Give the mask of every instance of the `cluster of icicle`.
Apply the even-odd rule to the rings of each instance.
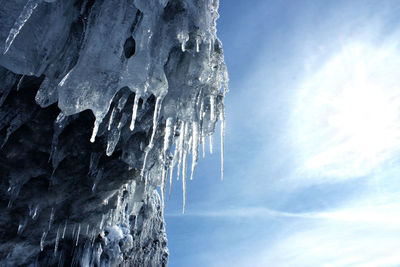
[[[46,14],[49,24],[43,26],[45,31],[51,27],[51,41],[46,50],[50,55],[41,58],[40,67],[18,68],[10,63],[10,69],[17,73],[38,76],[45,74],[46,77],[37,94],[36,101],[42,106],[47,106],[57,101],[64,115],[71,115],[87,109],[92,110],[96,118],[91,139],[94,143],[99,128],[110,107],[113,98],[120,88],[127,87],[136,94],[129,129],[134,130],[139,98],[145,100],[153,95],[157,98],[150,141],[146,148],[141,175],[147,177],[148,167],[146,163],[149,151],[153,148],[154,137],[159,124],[165,124],[165,138],[162,159],[164,165],[161,182],[164,189],[167,170],[173,171],[174,167],[178,167],[177,177],[182,173],[182,181],[185,192],[187,161],[188,154],[192,153],[192,175],[197,162],[199,145],[205,143],[205,137],[209,135],[212,147],[212,135],[217,119],[221,120],[221,143],[223,147],[224,115],[223,99],[227,89],[228,77],[223,57],[222,46],[216,35],[216,21],[218,17],[219,0],[123,0],[95,1],[88,12],[89,1],[85,1],[80,11],[81,16],[87,15],[84,31],[84,40],[76,63],[67,55],[56,59],[50,54],[61,46],[62,42],[68,42],[63,25],[71,22],[68,16],[58,16],[72,1],[58,1],[28,0],[10,31],[5,43],[3,61],[7,62],[7,56],[13,58],[13,53],[18,53],[18,35],[24,30],[24,26],[44,4],[54,15]],[[109,138],[106,154],[111,155],[118,141],[121,123],[114,138]],[[55,60],[63,60],[63,67],[56,66]],[[110,115],[109,130],[114,116]],[[171,161],[169,154],[171,150],[174,151]]]
[[[134,134],[140,103],[143,108],[149,98],[156,98],[149,142],[144,145],[140,176],[145,182],[144,192],[147,184],[161,187],[163,209],[167,182],[172,186],[174,177],[181,179],[183,188],[183,213],[185,208],[188,161],[191,153],[191,180],[198,160],[200,146],[204,157],[206,138],[209,138],[211,153],[213,145],[212,138],[218,119],[221,123],[221,175],[223,179],[223,162],[225,118],[223,101],[228,88],[228,77],[221,44],[216,35],[216,21],[218,17],[219,0],[116,0],[98,1],[80,0],[72,1],[28,0],[21,8],[21,12],[11,25],[0,60],[5,67],[17,74],[27,75],[46,76],[36,95],[36,102],[44,108],[57,102],[62,112],[58,119],[90,109],[96,117],[90,142],[95,142],[101,125],[107,125],[108,133],[106,155],[111,156],[118,143],[123,126],[128,122],[130,130]],[[126,203],[106,214],[98,227],[93,228],[92,239],[98,230],[104,228],[104,224],[122,227],[128,215],[123,209],[130,204]],[[119,121],[114,121],[116,116],[125,106],[128,96],[122,97],[107,117],[113,98],[121,89],[127,87],[135,95],[130,118],[122,115]],[[80,44],[77,37],[70,30],[77,17],[84,17],[83,31],[83,39]],[[75,225],[70,229],[78,244],[81,232],[90,233],[89,225]],[[39,28],[40,30],[28,49],[24,37]],[[66,222],[64,228],[57,229],[57,240],[65,235],[70,226]],[[135,189],[133,181],[128,187],[134,196]],[[82,2],[80,10],[76,10],[74,2]],[[42,248],[47,234],[45,230],[41,243]],[[73,49],[80,50],[75,55]],[[134,204],[130,209],[137,209]],[[55,245],[57,250],[58,240]]]
[[[124,263],[124,253],[134,260],[128,261],[138,266],[157,266],[167,259],[163,259],[165,253],[160,243],[155,245],[147,240],[157,240],[161,242],[166,242],[166,238],[163,217],[156,211],[161,210],[159,194],[154,191],[146,196],[145,203],[137,201],[137,192],[143,193],[144,188],[138,188],[134,181],[124,185],[124,189],[119,191],[117,207],[102,216],[101,220],[95,224],[83,224],[66,221],[62,224],[58,225],[54,243],[54,256],[58,261],[59,265],[63,266],[64,258],[69,255],[62,255],[59,250],[59,245],[65,239],[72,240],[72,244],[75,248],[72,261],[72,266],[119,266]],[[44,229],[40,242],[40,249],[42,252],[46,244],[46,238],[51,229],[55,214],[52,209],[49,220],[48,229]],[[39,206],[32,207],[32,219],[36,218]],[[123,198],[122,195],[125,190],[130,190],[135,193]],[[131,229],[132,223],[129,219],[133,216],[127,216],[127,214],[134,215],[133,230]],[[103,245],[100,245],[98,239],[100,235]],[[154,212],[146,212],[146,210],[154,210]]]

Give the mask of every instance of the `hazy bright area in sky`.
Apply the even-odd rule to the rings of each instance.
[[[193,181],[188,181],[186,213],[182,215],[182,186],[175,181],[170,199],[166,203],[166,218],[170,255],[169,266],[400,266],[400,164],[400,0],[373,1],[337,1],[221,0],[218,33],[223,44],[230,77],[230,89],[226,101],[225,179],[220,181],[219,134],[215,135],[214,154],[200,160]]]

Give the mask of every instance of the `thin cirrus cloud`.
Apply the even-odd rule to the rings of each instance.
[[[185,215],[190,216],[234,221],[246,219],[258,220],[260,224],[266,224],[277,221],[281,225],[274,234],[268,233],[270,228],[259,227],[257,238],[246,244],[246,250],[236,244],[231,244],[219,255],[208,255],[211,266],[258,266],[396,266],[400,261],[400,256],[396,253],[400,248],[398,237],[400,233],[400,198],[395,201],[383,202],[378,199],[373,200],[380,204],[367,204],[372,200],[355,202],[351,207],[346,206],[330,211],[297,213],[277,211],[260,207],[248,207],[210,212],[198,212]]]
[[[189,217],[208,217],[228,219],[229,218],[263,218],[267,219],[276,218],[295,218],[299,219],[326,220],[340,222],[375,224],[380,224],[389,226],[391,225],[400,227],[400,199],[393,201],[395,197],[389,202],[383,203],[377,199],[375,200],[379,203],[373,204],[359,203],[350,207],[343,207],[331,210],[316,212],[288,212],[271,209],[264,207],[237,207],[233,209],[198,211],[187,213],[183,215],[180,213],[171,213],[166,216],[170,217],[178,217],[182,216]]]
[[[397,197],[397,201],[393,201],[369,205],[361,204],[343,208],[335,211],[317,213],[300,220],[290,228],[285,230],[289,232],[281,239],[266,248],[261,262],[273,262],[275,266],[374,266],[394,266],[400,262],[400,257],[398,253],[400,246],[397,240],[400,233],[400,203]]]

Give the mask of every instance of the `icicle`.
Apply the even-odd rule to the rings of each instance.
[[[202,154],[203,158],[205,158],[206,146],[206,140],[204,134],[202,137]]]
[[[170,140],[173,133],[173,130],[172,119],[170,116],[168,119],[167,117],[166,123],[164,135],[163,153],[163,157],[164,163],[165,164],[167,156],[167,152],[170,146]]]
[[[166,163],[167,165],[167,153],[170,146],[170,140],[172,136],[173,132],[172,118],[168,117],[170,118],[167,118],[166,123],[164,135],[163,152],[163,158],[162,175],[161,192],[162,204],[161,202],[162,208],[162,214],[164,214],[164,208],[165,196],[166,184],[167,168]]]
[[[144,178],[146,163],[149,150],[150,150],[149,147],[146,147],[145,152],[143,163],[142,169],[140,175],[141,179],[143,179]],[[146,183],[146,178],[145,180],[145,185]]]
[[[173,179],[173,175],[174,167],[176,164],[177,160],[178,148],[177,144],[175,144],[174,154],[173,154],[172,158],[169,163],[169,185],[170,183],[169,191],[169,195],[171,195]],[[171,148],[174,142],[174,135],[176,131],[176,123],[173,127],[173,131],[172,129],[171,134],[172,139],[171,142]]]
[[[18,236],[19,235],[22,233],[23,229],[23,224],[19,224],[17,232]]]
[[[94,143],[95,142],[95,138],[97,134],[99,127],[99,126],[102,121],[102,119],[98,119],[97,116],[95,121],[93,130],[91,138],[90,137],[90,142]]]
[[[200,97],[201,96],[199,93],[199,98],[198,101],[201,101],[200,106],[199,114],[199,118],[200,122],[203,120],[204,114],[204,99]],[[200,103],[198,102],[195,104],[197,105]]]
[[[197,95],[195,104],[197,108],[198,107],[200,106],[200,110],[199,112],[201,113],[202,111],[203,102],[204,102],[202,97],[203,95],[203,88],[201,88]],[[199,119],[201,116],[201,114],[200,113]]]
[[[183,153],[183,157],[182,172],[182,180],[183,198],[183,206],[182,213],[186,212],[185,211],[186,199],[186,158],[187,154],[186,149]]]
[[[79,242],[79,239],[81,226],[79,223],[78,228],[76,236],[76,239],[75,246],[77,246]]]
[[[148,172],[146,172],[146,174],[144,176],[144,193],[146,196],[147,191],[148,177]]]
[[[65,223],[62,235],[62,239],[64,239],[66,231],[67,225],[67,221],[65,221]]]
[[[189,35],[185,32],[184,33],[183,31],[178,33],[177,38],[181,44],[181,48],[182,52],[185,52],[186,48],[186,43],[189,39]]]
[[[62,112],[60,112],[57,117],[55,123],[56,123],[58,127],[62,127],[62,125],[59,125],[65,120],[67,116],[64,116],[66,115]]]
[[[76,224],[74,224],[72,234],[72,238],[75,236]]]
[[[22,186],[22,184],[18,183],[14,184],[11,184],[9,188],[8,188],[7,192],[9,192],[10,196],[10,198],[8,204],[8,208],[11,208],[13,203],[17,198],[19,194],[20,190]],[[11,183],[11,181],[9,182]]]
[[[153,117],[153,126],[152,133],[150,139],[149,145],[146,147],[145,152],[143,163],[143,166],[141,172],[142,179],[145,171],[147,158],[148,154],[152,148],[153,146],[154,138],[156,131],[158,123],[158,117],[160,110],[160,104],[161,98],[159,97],[158,96],[156,100],[155,107]]]
[[[158,124],[158,118],[160,111],[160,104],[161,98],[159,97],[157,97],[155,105],[155,108],[153,118],[153,127],[151,136],[149,146],[151,149],[153,146],[154,138]]]
[[[99,226],[100,231],[103,227],[104,223],[104,218],[105,220],[104,214],[102,214],[102,218]]]
[[[25,6],[24,7],[21,13],[18,18],[14,24],[12,29],[10,31],[5,43],[5,49],[3,53],[4,54],[6,54],[17,36],[22,28],[29,19],[33,12],[41,1],[42,0],[29,0]]]
[[[146,97],[144,97],[143,100],[141,107],[141,110],[146,110],[147,106],[147,102],[148,98]],[[147,85],[145,83],[145,91],[143,92],[146,92]]]
[[[135,218],[134,228],[134,232],[136,232],[138,228],[137,224],[138,226],[138,215],[136,215]]]
[[[28,218],[26,216],[22,223],[19,224],[17,232],[17,235],[21,235],[24,230],[25,229],[28,222]]]
[[[221,133],[221,180],[225,179],[224,178],[224,144],[225,126],[225,116],[223,108],[220,114],[220,118],[221,124],[220,128],[221,132],[220,135]]]
[[[197,164],[198,158],[199,137],[199,130],[198,123],[196,122],[192,122],[192,160],[191,173],[190,180],[193,180],[193,176],[195,168]]]
[[[90,236],[92,236],[90,238],[91,242],[91,246],[93,247],[96,235],[96,233],[95,229],[93,229]]]
[[[165,199],[165,184],[167,169],[166,171],[165,166],[163,166],[161,180],[161,212],[163,217],[164,215]]]
[[[39,204],[37,204],[34,209],[32,213],[32,218],[33,220],[37,219],[38,215]]]
[[[51,211],[49,220],[48,229],[49,231],[50,229],[54,219],[54,208],[52,208]]]
[[[201,50],[199,49],[200,43],[199,39],[197,36],[196,41],[196,51],[197,53]]]
[[[138,102],[140,97],[141,96],[136,93],[135,97],[134,102],[132,113],[132,117],[130,126],[130,130],[132,131],[134,130],[135,122],[137,114]]]
[[[170,168],[169,181],[170,185],[169,190],[169,195],[171,195],[173,180],[173,175],[174,167],[176,163],[177,155],[178,154],[177,151],[177,146],[175,146],[175,149],[172,161],[171,162]]]
[[[97,173],[95,180],[92,187],[92,191],[93,193],[96,189],[96,187],[101,178],[102,178],[104,170],[105,169],[101,168],[100,169]]]
[[[21,88],[23,80],[24,80],[25,75],[22,75],[17,85],[16,91],[19,91],[20,87]]]
[[[187,167],[187,159],[188,147],[184,147],[183,151],[182,162],[182,178],[183,196],[183,209],[182,211],[184,214],[186,202],[186,185]],[[188,133],[188,123],[185,124],[184,137],[184,142],[186,141]]]
[[[117,128],[120,132],[122,128],[126,123],[127,121],[127,117],[126,113],[122,113],[122,115],[119,122],[118,123]]]
[[[106,154],[107,156],[111,156],[113,153],[118,143],[120,136],[120,130],[118,129],[112,129],[111,132],[109,132],[107,140]]]
[[[148,89],[150,85],[149,86],[149,82],[147,79],[146,82],[144,84],[144,93],[147,93]],[[144,106],[141,107],[144,108]]]
[[[109,132],[111,129],[112,123],[114,119],[116,112],[116,111],[115,107],[114,107],[111,114],[109,121],[108,128],[107,128]]]
[[[59,231],[60,233],[60,226],[59,226],[57,231],[54,250],[54,255],[56,255],[58,248],[60,235]]]
[[[87,224],[86,233],[87,236],[89,232],[89,224]]]
[[[41,238],[40,243],[40,251],[43,251],[44,245],[45,240],[47,235],[47,231],[44,231]]]
[[[65,82],[68,78],[73,69],[71,69],[63,78],[59,83],[58,86],[62,87],[63,86]]]
[[[210,121],[213,122],[214,122],[216,118],[215,115],[215,96],[210,96]]]
[[[210,135],[209,138],[209,146],[210,154],[213,154],[213,135]]]
[[[182,122],[181,126],[179,139],[178,142],[178,159],[177,176],[177,180],[179,180],[180,175],[180,171],[182,162],[182,158],[184,146],[185,127],[185,122]]]
[[[121,112],[123,108],[124,108],[128,98],[128,95],[127,94],[123,94],[119,100],[118,103],[117,107],[120,112]]]

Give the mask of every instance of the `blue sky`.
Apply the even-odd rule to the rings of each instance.
[[[182,191],[176,182],[171,197],[166,203],[166,218],[170,255],[169,266],[399,266],[400,258],[395,252],[400,250],[400,190],[398,161],[400,154],[400,24],[399,17],[400,1],[272,1],[266,0],[236,1],[220,0],[218,34],[223,44],[230,77],[230,91],[226,99],[226,118],[225,180],[220,182],[219,134],[215,135],[215,152],[199,162],[193,181],[188,182],[186,212],[182,215]]]

